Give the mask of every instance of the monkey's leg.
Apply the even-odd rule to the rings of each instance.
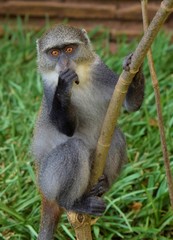
[[[112,139],[111,145],[109,150],[107,159],[106,160],[106,165],[104,170],[104,174],[107,178],[108,182],[108,187],[110,187],[114,182],[116,178],[117,178],[121,171],[122,167],[127,161],[127,160],[126,141],[124,136],[120,129],[118,128],[116,128],[114,133]]]
[[[59,207],[56,202],[50,201],[49,201],[43,197],[42,198],[42,204],[41,219],[40,230],[38,236],[38,240],[52,240],[53,238],[53,234],[55,230],[57,224],[60,216],[61,215],[61,211]]]
[[[140,107],[143,101],[144,95],[144,83],[145,85],[144,77],[142,69],[142,65],[139,70],[134,77],[131,84],[130,85],[128,91],[126,95],[126,98],[124,104],[127,110],[130,111],[137,111]],[[123,68],[125,71],[129,71],[130,69],[131,60],[133,55],[132,52],[131,54],[127,56],[123,63]]]
[[[43,160],[39,169],[40,169],[38,176],[39,186],[42,192],[47,199],[57,201],[60,206],[68,210],[73,210],[75,211],[99,215],[105,210],[105,205],[102,199],[95,196],[86,196],[85,194],[89,183],[90,173],[90,152],[82,140],[75,138],[71,138],[66,142],[58,146],[47,156]]]

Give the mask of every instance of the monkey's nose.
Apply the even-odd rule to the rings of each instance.
[[[62,71],[69,67],[69,59],[66,55],[62,53],[59,57],[59,58],[58,62],[60,67]]]

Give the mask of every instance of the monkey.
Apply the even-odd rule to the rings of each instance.
[[[37,42],[37,58],[38,70],[42,77],[43,85],[43,97],[40,111],[35,126],[32,143],[32,152],[35,159],[37,174],[37,184],[42,197],[42,210],[40,231],[38,237],[39,240],[47,240],[52,239],[55,228],[62,209],[99,216],[105,211],[106,205],[101,197],[103,193],[109,189],[119,174],[123,165],[127,160],[126,142],[125,137],[119,127],[116,127],[112,138],[112,142],[109,150],[103,175],[95,186],[89,191],[90,178],[97,142],[100,134],[103,121],[114,89],[118,80],[118,75],[107,67],[96,53],[86,31],[69,25],[60,24],[46,31]],[[136,111],[141,107],[144,96],[144,76],[141,67],[134,77],[126,95],[124,102],[125,109],[130,112]],[[132,56],[131,54],[125,58],[123,65],[123,69],[128,72]]]

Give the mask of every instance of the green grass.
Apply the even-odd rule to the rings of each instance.
[[[0,99],[1,103],[0,112],[0,192],[0,239],[36,239],[39,226],[40,210],[40,198],[35,185],[34,162],[30,153],[30,145],[34,123],[40,105],[42,94],[42,87],[40,77],[37,73],[36,58],[35,40],[42,33],[24,32],[19,20],[17,32],[12,32],[7,26],[4,37],[0,39]],[[157,120],[155,101],[148,68],[145,61],[144,68],[146,83],[145,100],[141,110],[135,113],[129,114],[123,111],[119,121],[119,124],[125,133],[127,140],[129,161],[124,168],[119,178],[108,193],[104,197],[107,204],[107,209],[105,214],[93,227],[93,239],[104,240],[112,240],[127,239],[136,240],[164,240],[173,239],[173,213],[170,208],[165,172],[162,156],[159,134],[157,124],[151,124]],[[170,42],[170,37],[162,32],[157,38],[153,47],[155,63],[160,85],[161,97],[167,142],[171,160],[173,161],[173,84],[173,46]],[[106,32],[98,38],[94,37],[97,30],[93,30],[90,34],[94,40],[94,45],[98,53],[109,66],[115,71],[120,73],[123,59],[128,53],[133,51],[137,44],[136,40],[127,45],[125,38],[118,40],[118,52],[112,55],[109,50],[109,46],[108,33]],[[68,223],[65,215],[63,214],[55,236],[60,240],[75,239],[73,231]],[[135,202],[140,209],[135,210]]]

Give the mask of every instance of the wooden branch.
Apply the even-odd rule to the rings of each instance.
[[[100,176],[102,175],[105,164],[106,156],[107,156],[112,137],[117,121],[120,111],[122,105],[129,86],[132,80],[142,63],[147,53],[159,30],[166,19],[173,9],[173,0],[163,0],[159,9],[151,23],[148,29],[141,40],[133,55],[131,63],[129,72],[123,71],[120,76],[108,108],[108,109],[103,125],[100,137],[98,141],[96,152],[96,158],[94,163],[93,172],[91,180],[92,184],[95,184]]]
[[[77,214],[74,212],[67,212],[67,216],[69,221],[73,227],[75,231],[76,236],[76,240],[92,240],[91,227],[91,217],[89,215],[81,214]]]
[[[99,177],[102,175],[105,164],[106,159],[114,130],[117,123],[118,115],[119,117],[121,107],[123,102],[129,86],[132,80],[142,63],[147,53],[159,30],[166,19],[172,10],[173,6],[173,0],[164,0],[150,25],[148,29],[143,37],[134,53],[130,67],[130,72],[123,71],[120,76],[118,82],[116,86],[111,100],[108,109],[103,125],[100,137],[99,138],[96,150],[96,156],[91,177],[91,185],[93,185],[97,182]],[[88,238],[85,238],[85,235],[82,235],[83,230],[79,223],[78,225],[79,227],[75,229],[76,236],[81,236],[80,240],[92,240],[91,234]],[[87,231],[91,232],[89,223],[88,226]],[[74,219],[78,220],[79,213]],[[82,219],[84,219],[86,215],[82,215]],[[73,224],[74,226],[74,221]]]
[[[149,67],[152,80],[152,84],[154,89],[156,103],[158,119],[158,123],[160,135],[162,149],[164,162],[166,173],[168,185],[170,199],[172,210],[173,208],[173,179],[172,177],[170,164],[168,152],[166,143],[166,139],[165,135],[163,119],[161,105],[160,93],[158,81],[156,73],[151,49],[150,48],[147,54]],[[143,18],[144,32],[146,32],[148,27],[147,5],[147,0],[141,0],[142,12]]]

